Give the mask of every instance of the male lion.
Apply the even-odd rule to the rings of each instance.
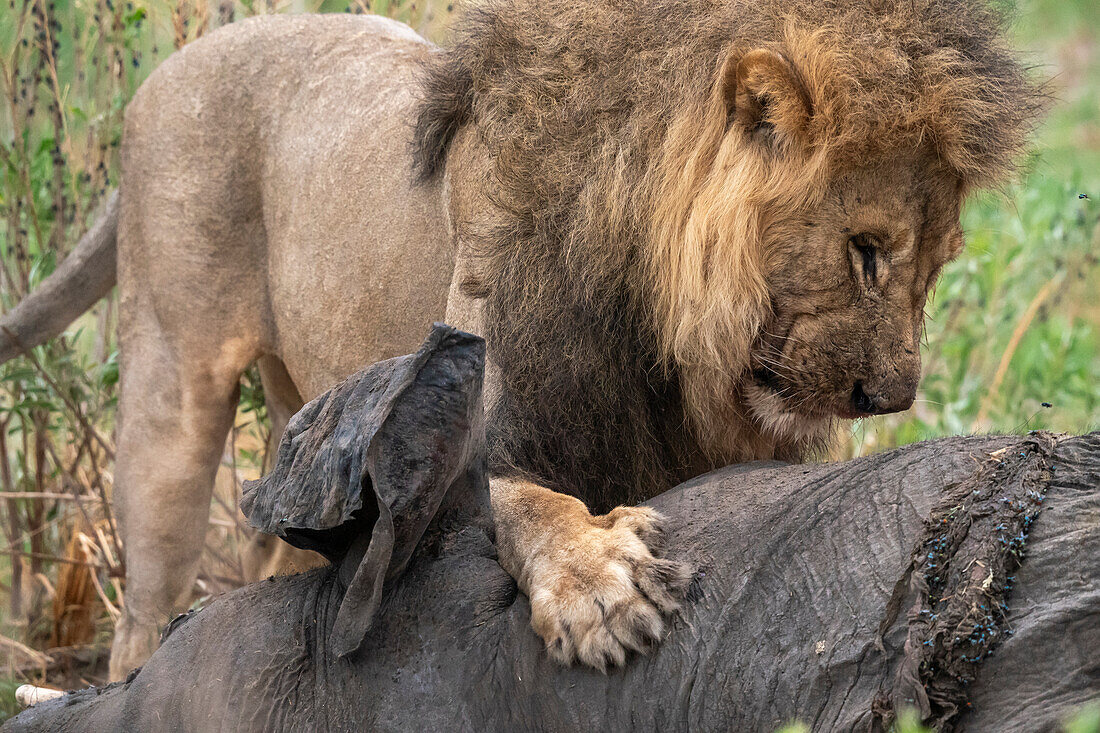
[[[1038,109],[1035,91],[1000,39],[998,19],[980,1],[922,0],[898,5],[870,0],[657,1],[503,0],[472,9],[450,51],[433,54],[405,28],[346,18],[263,19],[213,34],[173,57],[144,84],[128,111],[117,231],[124,377],[116,491],[127,545],[127,605],[111,657],[114,677],[149,654],[156,625],[193,578],[213,475],[242,369],[259,357],[269,397],[285,414],[364,362],[411,349],[447,298],[446,321],[485,335],[493,501],[500,561],[531,599],[533,624],[555,658],[604,668],[657,639],[687,580],[685,568],[655,556],[662,531],[654,511],[628,506],[718,465],[763,458],[798,460],[828,437],[835,420],[906,409],[917,387],[923,304],[940,268],[962,248],[958,206],[967,192],[1006,175]],[[427,63],[414,141],[421,183],[411,188],[405,123],[414,119],[413,69]],[[44,338],[48,329],[27,327],[18,309],[6,320],[26,343]],[[50,294],[81,269],[61,267]]]
[[[1000,22],[984,1],[778,0],[491,0],[470,11],[450,47],[429,68],[417,122],[417,162],[423,181],[445,180],[450,223],[458,257],[447,318],[487,338],[491,490],[500,561],[531,600],[532,623],[555,658],[604,668],[662,635],[662,618],[684,581],[682,569],[653,558],[660,521],[649,509],[626,507],[718,465],[761,459],[799,460],[829,436],[836,421],[908,409],[920,379],[919,345],[926,297],[942,267],[963,248],[958,212],[965,194],[1006,174],[1038,111],[1038,95],[999,37]]]

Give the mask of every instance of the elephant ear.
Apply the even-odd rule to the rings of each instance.
[[[245,484],[241,508],[254,528],[279,536],[296,547],[318,551],[335,564],[346,589],[330,639],[339,657],[357,651],[373,622],[385,581],[400,575],[452,486],[468,479],[471,472],[484,484],[484,425],[481,396],[485,349],[483,339],[437,323],[417,353],[372,364],[308,404],[289,422],[280,444],[275,466],[264,478]]]

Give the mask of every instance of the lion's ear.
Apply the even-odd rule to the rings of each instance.
[[[728,127],[738,127],[753,137],[772,144],[805,142],[812,109],[810,96],[798,72],[782,54],[767,49],[756,49],[743,54],[731,53],[723,64],[719,86],[721,101],[725,106]]]

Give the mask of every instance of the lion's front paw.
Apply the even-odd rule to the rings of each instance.
[[[550,656],[567,665],[576,660],[601,670],[624,663],[628,650],[644,652],[662,636],[665,616],[677,610],[690,580],[690,570],[682,563],[655,557],[663,541],[662,519],[658,513],[648,508],[621,507],[580,527],[562,528],[563,535],[554,548],[530,567],[530,598],[533,628],[545,640]]]

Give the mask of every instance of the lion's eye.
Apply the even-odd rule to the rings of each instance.
[[[871,235],[865,234],[858,234],[851,237],[848,241],[848,248],[853,267],[856,272],[861,274],[868,285],[873,285],[878,277],[879,253],[876,243],[876,239]]]

